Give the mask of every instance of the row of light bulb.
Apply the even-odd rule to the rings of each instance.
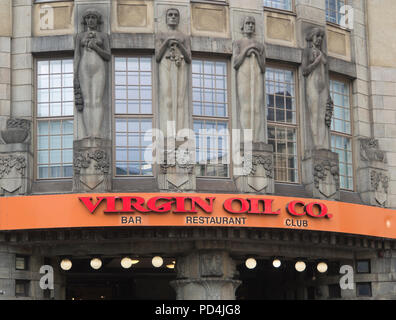
[[[245,262],[245,266],[249,269],[254,269],[257,265],[257,261],[253,258],[248,258]],[[305,271],[306,267],[306,263],[303,261],[298,261],[295,263],[295,267],[296,271],[301,272]],[[317,271],[321,273],[325,273],[328,269],[328,265],[324,262],[319,262],[317,265]],[[281,260],[279,259],[274,259],[272,263],[273,267],[278,268],[281,266]]]
[[[132,259],[128,257],[124,257],[121,261],[121,265],[124,269],[128,269],[130,268],[135,264],[139,263],[139,260],[135,259]],[[102,263],[101,259],[97,258],[94,258],[90,260],[90,265],[93,269],[97,270],[101,268],[102,267]],[[63,259],[60,264],[61,269],[67,271],[71,269],[72,267],[72,263],[70,259]],[[159,256],[156,256],[152,258],[152,265],[157,268],[161,267],[163,264],[163,258]],[[172,261],[172,263],[165,266],[170,269],[174,269],[175,265],[175,261]]]

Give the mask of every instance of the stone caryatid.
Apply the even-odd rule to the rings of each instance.
[[[323,43],[325,34],[323,29],[316,27],[312,27],[306,36],[307,46],[303,53],[303,62],[302,60],[303,75],[305,78],[305,87],[306,105],[308,113],[312,139],[313,149],[330,149],[330,129],[333,110],[333,103],[330,95],[329,86],[328,65],[327,56],[323,48]]]
[[[84,26],[84,31],[76,35],[74,63],[74,76],[75,102],[77,111],[81,114],[82,124],[82,136],[78,138],[97,137],[101,137],[101,132],[103,129],[103,124],[105,109],[104,96],[107,78],[106,71],[106,64],[111,58],[109,36],[105,33],[100,31],[100,27],[102,23],[102,15],[97,11],[93,9],[88,9],[83,15],[82,22]]]
[[[264,80],[266,58],[265,55],[265,48],[263,44],[253,38],[255,33],[255,18],[250,16],[245,17],[241,30],[244,36],[243,38],[234,42],[233,47],[234,63],[233,65],[236,71],[237,100],[238,100],[241,129],[252,129],[253,142],[265,142],[265,131],[264,100],[265,95],[264,88]]]
[[[180,11],[175,8],[171,8],[166,11],[166,23],[168,27],[167,32],[160,32],[156,38],[156,60],[159,65],[159,100],[161,117],[163,126],[163,130],[167,128],[168,121],[175,122],[176,133],[180,130],[188,127],[188,65],[191,64],[191,48],[190,37],[177,30],[180,20]]]

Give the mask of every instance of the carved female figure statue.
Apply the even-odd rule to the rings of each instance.
[[[241,129],[252,129],[253,138],[253,142],[264,142],[265,137],[264,98],[264,78],[266,58],[264,45],[252,38],[255,32],[255,18],[249,16],[245,18],[241,29],[244,35],[242,39],[235,41],[233,45],[234,65],[236,72],[237,98],[240,110],[240,119]]]
[[[176,133],[183,128],[188,128],[188,98],[187,94],[188,90],[188,64],[191,64],[191,49],[190,38],[177,30],[180,20],[180,14],[179,9],[171,8],[166,11],[166,23],[168,27],[168,32],[164,33],[159,33],[156,39],[156,60],[159,65],[159,99],[162,123],[166,125],[168,121],[176,121]]]
[[[308,109],[308,118],[309,116],[314,149],[330,149],[330,128],[333,109],[333,104],[329,90],[329,81],[327,60],[327,56],[322,48],[325,32],[320,28],[314,26],[309,32],[306,38],[308,46],[304,51],[302,64],[303,70],[303,75],[305,78],[305,85],[306,105]]]
[[[102,16],[98,11],[90,9],[83,14],[82,20],[85,30],[76,36],[76,40],[74,62],[74,77],[75,99],[76,108],[82,115],[82,131],[83,138],[88,137],[100,137],[101,133],[104,115],[105,107],[103,100],[106,81],[106,64],[111,58],[109,38],[107,34],[99,31],[102,23]]]

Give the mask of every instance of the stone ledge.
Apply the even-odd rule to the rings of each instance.
[[[155,34],[139,33],[132,34],[126,33],[112,33],[110,37],[110,44],[112,49],[155,49]]]
[[[74,39],[73,35],[61,35],[59,36],[54,36],[32,37],[32,53],[56,52],[67,51],[74,51]]]
[[[333,72],[350,77],[351,78],[357,78],[357,74],[356,65],[355,63],[332,57],[328,57],[329,67],[329,72]]]

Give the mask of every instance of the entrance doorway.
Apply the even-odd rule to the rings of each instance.
[[[120,263],[121,258],[101,259],[102,265],[100,269],[96,270],[90,266],[90,259],[73,259],[73,268],[63,274],[66,276],[66,300],[176,300],[176,294],[174,290],[169,283],[176,278],[175,271],[166,267],[166,261],[162,267],[154,268],[151,263],[151,259],[139,259],[139,262],[128,269],[123,269]]]
[[[316,270],[317,263],[313,262],[306,262],[306,267],[304,271],[298,272],[295,267],[296,260],[282,260],[281,265],[277,268],[273,266],[273,259],[264,260],[257,260],[257,266],[253,269],[248,269],[244,263],[238,265],[239,279],[243,282],[236,291],[236,300],[313,300],[318,298],[320,294],[317,288],[319,279],[323,280],[326,276],[338,274],[339,266],[339,262],[334,262],[328,263],[328,272],[321,274]]]

